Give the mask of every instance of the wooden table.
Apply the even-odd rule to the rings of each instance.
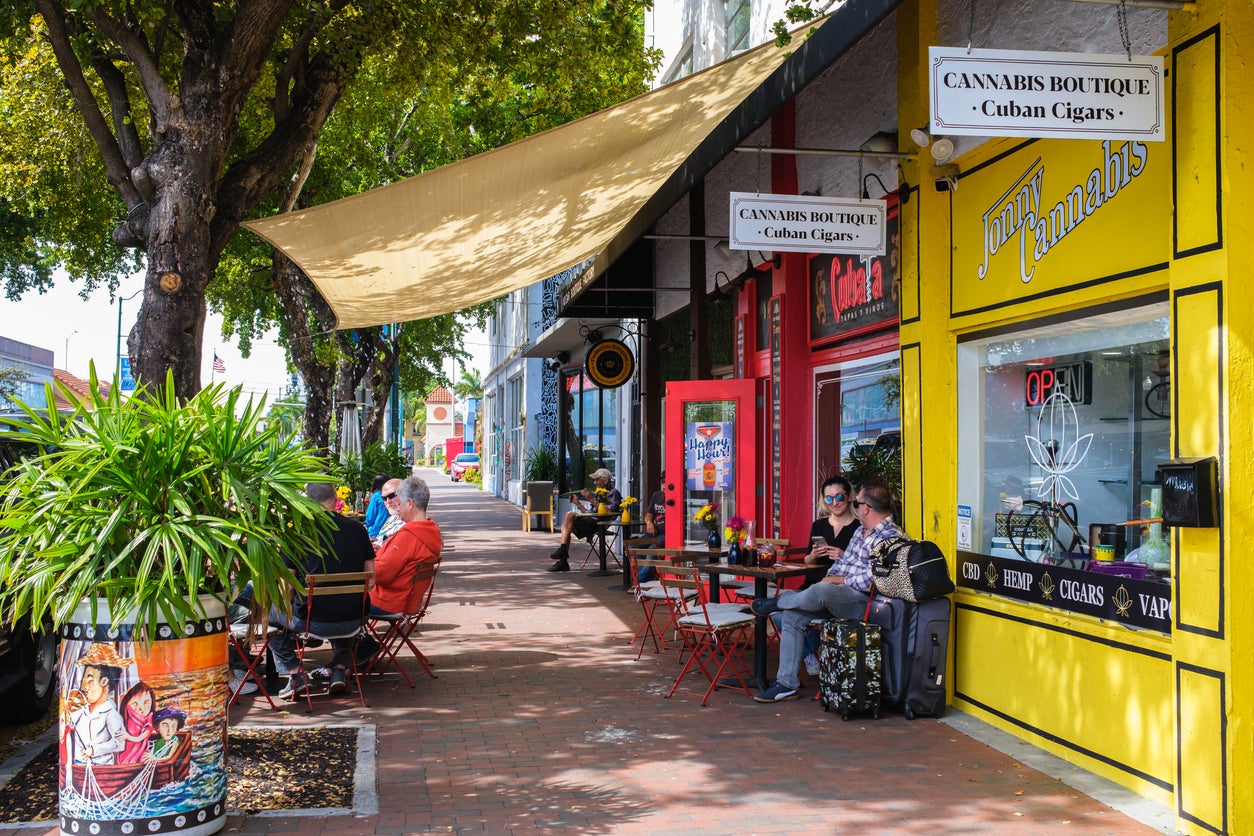
[[[711,600],[718,601],[720,594],[720,576],[725,575],[736,575],[754,578],[754,598],[767,598],[767,582],[778,583],[787,578],[801,576],[820,578],[828,572],[826,566],[797,563],[779,564],[763,568],[755,566],[731,565],[724,562],[695,564],[698,570],[710,577]],[[754,660],[753,680],[749,683],[760,690],[765,690],[770,683],[766,673],[766,651],[767,635],[766,616],[755,615]],[[684,552],[695,556],[699,552]]]

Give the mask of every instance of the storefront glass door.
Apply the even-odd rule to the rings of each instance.
[[[667,478],[665,486],[668,508],[665,545],[672,548],[705,546],[709,529],[692,517],[706,505],[716,504],[717,529],[720,533],[731,516],[752,517],[757,480],[756,425],[754,381],[749,379],[702,381],[673,381],[667,384],[665,419],[667,446],[664,454]]]

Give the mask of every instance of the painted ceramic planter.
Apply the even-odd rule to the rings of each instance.
[[[221,602],[204,595],[200,598],[207,617],[184,624],[161,624],[151,644],[141,641],[133,624],[123,618],[114,623],[104,601],[98,601],[94,623],[88,603],[80,604],[70,623],[62,626],[59,783],[60,826],[62,834],[146,834],[171,833],[189,836],[217,833],[226,823],[227,641],[228,622]]]

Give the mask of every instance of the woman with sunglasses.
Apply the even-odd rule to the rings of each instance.
[[[805,557],[805,564],[829,566],[844,551],[860,524],[853,511],[852,500],[852,489],[848,481],[838,475],[824,481],[820,490],[820,517],[813,522],[810,533],[811,549]]]

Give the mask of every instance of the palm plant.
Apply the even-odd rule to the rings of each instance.
[[[5,617],[29,616],[35,622],[67,623],[81,601],[90,602],[94,622],[97,598],[104,598],[111,614],[127,614],[150,637],[160,622],[177,623],[203,616],[197,595],[226,596],[231,588],[251,581],[257,604],[286,606],[285,585],[294,581],[281,556],[306,553],[315,546],[329,518],[302,490],[308,482],[330,482],[318,457],[288,439],[280,422],[265,422],[265,402],[243,401],[240,390],[211,385],[183,404],[177,399],[171,376],[161,390],[141,389],[124,401],[116,384],[102,396],[93,366],[87,395],[81,396],[58,383],[61,395],[73,406],[68,415],[21,406],[25,415],[0,436],[34,443],[39,453],[14,466],[0,496],[0,602]]]

